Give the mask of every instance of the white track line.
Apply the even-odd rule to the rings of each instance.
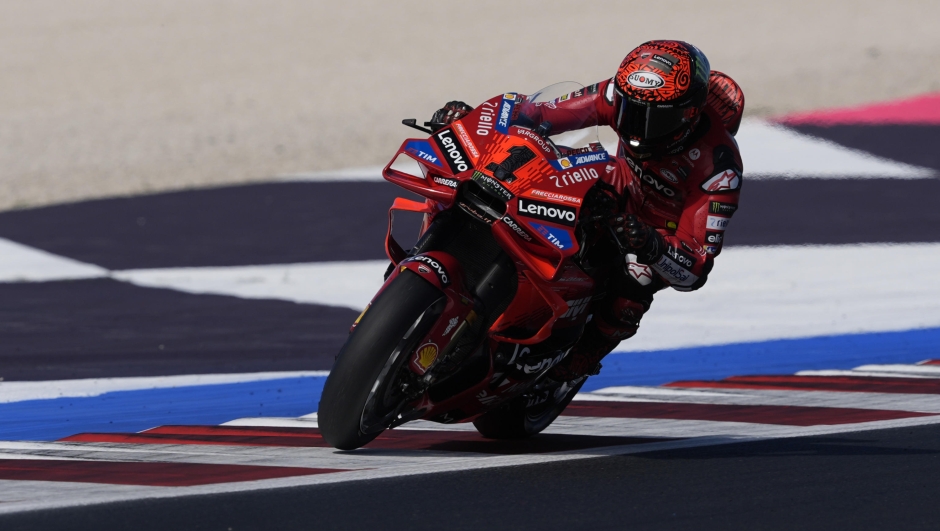
[[[792,406],[907,411],[940,414],[940,395],[920,394],[813,391],[755,390],[724,390],[720,393],[708,392],[697,393],[694,389],[683,388],[689,393],[663,394],[649,393],[645,390],[657,388],[626,387],[611,387],[588,393],[580,393],[575,400],[606,400],[640,402],[684,403],[703,404]]]
[[[917,378],[924,379],[937,378],[935,376],[911,373],[902,373],[894,371],[863,371],[855,369],[845,370],[824,369],[822,370],[806,370],[795,373],[798,376],[838,376],[861,377],[898,378]]]
[[[792,129],[760,120],[747,119],[743,121],[736,137],[743,159],[746,178],[775,177],[804,178],[896,178],[906,179],[929,178],[937,175],[933,170],[875,156],[869,152],[851,149],[830,141],[802,134]]]
[[[922,275],[922,264],[940,261],[940,244],[731,247],[723,252],[705,287],[691,294],[666,290],[658,294],[651,311],[647,314],[638,334],[623,344],[618,351],[644,351],[780,339],[940,327],[940,281]],[[115,272],[113,277],[143,286],[169,288],[194,293],[210,293],[255,298],[273,298],[362,309],[381,284],[387,261],[375,261],[233,267],[190,268]],[[872,272],[887,255],[905,257],[891,262],[891,282],[872,282]]]
[[[248,266],[172,268],[114,271],[113,278],[144,287],[168,288],[189,293],[225,295],[251,299],[276,299],[302,303],[347,307],[359,310],[365,307],[384,282],[383,275],[389,264],[388,260],[332,262]]]
[[[30,282],[85,279],[105,277],[109,274],[106,269],[53,254],[5,239],[0,238],[0,282]]]

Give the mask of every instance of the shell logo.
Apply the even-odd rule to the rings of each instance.
[[[568,158],[563,158],[559,160],[560,165],[564,168],[570,168],[572,165]]]
[[[428,343],[418,348],[415,360],[416,365],[426,371],[438,357],[438,348],[436,344]]]

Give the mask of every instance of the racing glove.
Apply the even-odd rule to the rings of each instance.
[[[619,241],[628,253],[636,255],[638,263],[651,264],[657,262],[665,250],[665,244],[662,236],[653,228],[640,221],[634,214],[616,214],[608,220]]]
[[[474,108],[461,101],[451,101],[446,103],[443,107],[435,112],[432,116],[431,120],[426,124],[432,127],[436,131],[444,127],[465,116],[474,109]]]

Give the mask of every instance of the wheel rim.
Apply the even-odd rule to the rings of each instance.
[[[443,307],[444,298],[440,298],[429,306],[415,321],[392,352],[372,386],[360,418],[360,430],[364,435],[383,431],[397,417],[408,402],[408,395],[401,389],[398,375],[404,363],[431,326],[438,318]]]

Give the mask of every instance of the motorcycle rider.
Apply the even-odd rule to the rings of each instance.
[[[623,267],[613,275],[605,297],[592,305],[592,316],[576,345],[549,375],[557,381],[570,381],[599,372],[601,360],[623,340],[636,334],[641,318],[649,310],[655,292],[669,286],[681,291],[693,291],[703,286],[722,247],[724,231],[738,206],[743,167],[734,135],[740,124],[744,103],[743,91],[728,75],[712,70],[705,55],[693,45],[681,41],[660,40],[643,43],[626,56],[614,77],[553,100],[528,106],[522,121],[539,125],[549,122],[549,136],[590,125],[609,125],[620,135],[617,157],[611,161],[619,170],[608,173],[598,187],[617,204],[608,221],[624,248]],[[435,113],[430,122],[448,125],[473,109],[461,101],[451,101]]]

